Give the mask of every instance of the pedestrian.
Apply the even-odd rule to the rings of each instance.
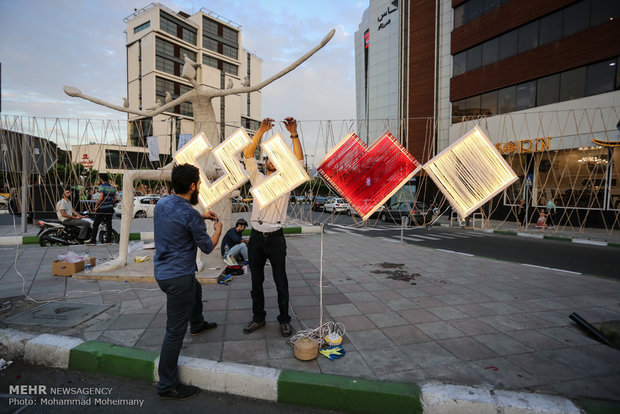
[[[161,349],[159,364],[159,381],[156,386],[159,396],[166,399],[188,399],[198,394],[199,388],[180,384],[177,364],[184,337],[189,323],[191,335],[198,335],[216,328],[218,324],[206,322],[202,313],[202,288],[195,276],[197,270],[196,259],[198,246],[205,254],[210,253],[217,244],[221,235],[222,225],[215,213],[211,212],[200,213],[192,207],[198,203],[198,194],[200,183],[199,168],[189,164],[182,164],[173,167],[171,179],[176,195],[163,198],[156,204],[154,211],[154,237],[156,249],[154,259],[154,274],[159,287],[166,295],[166,305],[167,317],[165,334]],[[214,233],[210,238],[207,232],[205,222],[208,218],[214,222]]]
[[[109,182],[109,178],[107,173],[98,174],[100,179],[99,194],[94,209],[95,217],[92,230],[91,238],[88,244],[91,245],[95,245],[99,226],[103,222],[106,227],[107,235],[107,242],[111,243],[113,239],[113,234],[112,221],[114,210],[114,206],[116,202],[116,190]]]
[[[555,197],[551,197],[547,203],[547,227],[553,228],[555,224],[556,205],[554,204]]]
[[[526,225],[525,220],[526,211],[525,204],[525,199],[521,198],[519,201],[517,214],[517,218],[520,225],[520,226],[524,227]]]
[[[239,255],[243,258],[244,273],[246,273],[246,267],[249,261],[248,254],[248,248],[247,246],[248,240],[243,240],[242,235],[243,231],[247,228],[248,222],[242,218],[236,221],[235,227],[229,229],[222,239],[221,248],[221,253],[228,265],[232,265],[236,264],[236,260],[230,260]]]
[[[536,228],[544,230],[547,226],[546,222],[548,217],[544,209],[540,211],[539,217],[536,224]]]
[[[270,263],[276,288],[279,313],[277,319],[279,323],[282,336],[287,337],[292,334],[288,309],[289,299],[288,282],[286,272],[286,243],[282,228],[285,221],[290,196],[289,192],[282,195],[268,206],[261,210],[254,199],[252,207],[251,220],[252,229],[248,245],[249,261],[252,283],[251,293],[253,318],[244,329],[244,333],[250,333],[265,326],[265,304],[263,287],[264,281],[264,268],[268,259]],[[259,171],[254,155],[264,133],[270,130],[273,126],[273,119],[265,118],[261,123],[259,129],[253,137],[252,142],[244,151],[245,165],[250,177],[250,181],[253,187],[260,185],[276,170],[272,162],[268,158],[265,163],[265,175]],[[297,132],[297,121],[291,117],[287,117],[284,121],[285,127],[289,131],[293,145],[293,152],[299,161],[303,161],[303,150]]]

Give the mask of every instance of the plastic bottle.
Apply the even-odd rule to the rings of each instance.
[[[84,261],[85,259],[84,268],[84,273],[90,273],[91,271],[91,263],[89,253],[87,250],[86,253],[84,255]]]

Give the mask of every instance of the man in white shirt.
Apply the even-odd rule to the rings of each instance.
[[[252,285],[251,291],[253,318],[244,329],[244,333],[250,333],[265,326],[265,306],[263,286],[264,280],[264,269],[267,259],[271,264],[274,281],[276,285],[279,311],[278,319],[282,336],[287,337],[292,334],[288,309],[289,300],[288,283],[286,272],[286,243],[282,229],[286,216],[290,195],[288,191],[261,211],[254,200],[252,208],[251,223],[252,229],[248,243],[249,263],[251,273]],[[250,181],[253,187],[260,185],[276,170],[270,159],[265,162],[265,175],[259,171],[254,155],[264,133],[272,129],[274,120],[266,117],[253,137],[251,144],[244,150],[245,166],[250,176]],[[291,136],[295,155],[301,162],[303,159],[303,150],[297,132],[297,122],[293,117],[288,117],[283,121]]]
[[[56,211],[58,219],[65,225],[80,227],[80,232],[78,238],[82,243],[88,236],[88,231],[90,227],[90,223],[85,220],[80,220],[86,216],[81,215],[74,210],[71,203],[71,192],[69,189],[65,189],[63,193],[63,197],[56,205]]]

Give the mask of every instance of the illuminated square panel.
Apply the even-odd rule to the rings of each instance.
[[[519,178],[479,127],[475,127],[424,165],[424,169],[446,197],[460,217],[465,218]]]

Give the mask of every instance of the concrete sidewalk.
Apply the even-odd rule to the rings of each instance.
[[[343,344],[347,356],[334,361],[322,357],[308,362],[298,361],[278,331],[275,285],[266,279],[267,327],[245,336],[241,329],[251,318],[250,277],[238,277],[229,285],[203,286],[206,318],[219,324],[215,331],[199,337],[187,337],[182,352],[183,357],[312,374],[327,374],[421,385],[423,404],[440,404],[449,391],[444,388],[431,388],[437,383],[475,387],[489,400],[481,406],[496,410],[505,400],[487,397],[501,390],[559,395],[585,405],[597,400],[620,405],[620,353],[585,336],[567,316],[574,311],[593,323],[620,319],[620,282],[575,275],[476,257],[469,257],[417,246],[388,243],[378,238],[327,233],[324,237],[324,279],[323,288],[324,320],[342,321],[347,331]],[[35,334],[46,333],[69,336],[84,341],[97,341],[158,353],[164,333],[165,319],[165,298],[156,285],[79,280],[51,276],[51,261],[68,248],[15,247],[0,249],[0,298],[27,294],[38,301],[61,299],[78,303],[113,304],[112,308],[71,329],[9,325],[3,322],[1,326]],[[287,236],[289,281],[294,328],[315,327],[319,319],[319,276],[321,236]],[[116,253],[107,246],[90,247],[91,256],[106,258]],[[459,401],[476,394],[469,389],[456,387],[453,399]],[[558,402],[555,413],[568,410]],[[529,409],[542,412],[533,402]],[[10,314],[0,314],[3,320]]]

